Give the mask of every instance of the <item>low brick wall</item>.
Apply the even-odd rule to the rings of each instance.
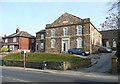
[[[58,62],[52,61],[44,62],[46,61],[40,62],[28,62],[26,63],[26,67],[29,68],[43,69],[47,69],[60,70],[64,70],[77,69],[82,67],[86,67],[86,66],[90,65],[91,61],[90,63],[90,60],[86,60],[82,62]],[[4,65],[7,66],[24,67],[23,66],[23,61],[18,61],[6,60],[8,61],[4,61]]]

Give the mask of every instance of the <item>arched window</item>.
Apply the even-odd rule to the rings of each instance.
[[[77,34],[78,36],[82,35],[82,26],[80,25],[78,26],[77,27]]]
[[[54,37],[55,35],[55,29],[52,29],[51,32],[51,37]]]
[[[68,28],[66,27],[64,28],[63,29],[63,36],[67,36],[68,34]]]
[[[80,37],[78,38],[77,39],[77,48],[82,48],[82,38]]]
[[[55,41],[56,43],[55,39],[51,39],[51,48],[55,48]]]
[[[116,41],[114,39],[113,43],[113,47],[116,47]]]

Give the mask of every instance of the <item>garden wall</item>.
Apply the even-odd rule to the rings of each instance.
[[[92,62],[88,59],[85,60],[81,62],[66,62],[68,61],[62,62],[60,62],[56,61],[58,62],[52,61],[44,62],[46,61],[40,62],[28,62],[26,63],[26,67],[29,68],[43,69],[47,69],[60,70],[64,70],[77,69],[83,67],[89,66],[91,63]],[[4,61],[3,65],[8,66],[23,67],[23,61],[17,61],[7,60],[5,61]]]

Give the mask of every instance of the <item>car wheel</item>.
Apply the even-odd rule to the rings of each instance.
[[[72,54],[74,53],[70,52],[68,53]]]
[[[85,53],[82,53],[83,56],[85,56]]]

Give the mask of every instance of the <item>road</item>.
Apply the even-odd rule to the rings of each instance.
[[[118,82],[118,78],[117,76],[107,75],[96,75],[93,73],[86,73],[74,74],[71,72],[68,73],[70,74],[63,74],[64,71],[61,71],[61,74],[60,72],[56,73],[42,72],[41,71],[27,70],[27,69],[25,70],[22,68],[23,69],[7,67],[3,67],[2,70],[2,81],[5,82]]]
[[[92,60],[92,61],[97,63],[93,63],[95,64],[91,66],[91,67],[79,69],[80,71],[89,72],[96,72],[103,73],[107,73],[111,72],[112,66],[111,62],[112,64],[111,59],[112,57],[115,53],[115,51],[111,52],[113,53],[102,53],[96,54],[92,54],[90,55],[94,57]]]

